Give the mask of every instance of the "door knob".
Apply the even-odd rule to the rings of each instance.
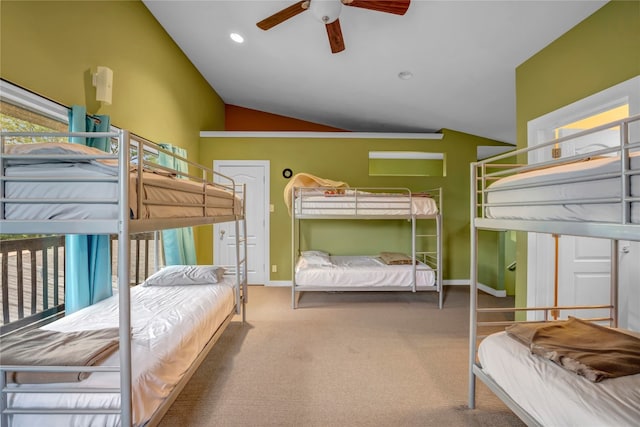
[[[226,230],[222,229],[219,232],[220,236],[220,240],[223,240],[224,239],[225,231]]]

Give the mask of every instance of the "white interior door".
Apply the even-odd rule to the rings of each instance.
[[[269,215],[268,207],[269,199],[269,161],[245,161],[241,160],[233,161],[222,160],[214,162],[214,170],[232,178],[239,184],[246,184],[246,207],[245,205],[247,229],[247,272],[249,284],[265,284],[269,278],[267,267],[269,263],[268,253],[269,241],[268,233]],[[235,263],[235,236],[236,232],[234,223],[214,224],[214,263],[222,265]]]
[[[559,300],[565,304],[589,304],[597,298],[599,303],[608,301],[608,285],[610,269],[604,265],[611,255],[610,242],[600,239],[590,239],[561,236],[559,244],[559,270],[560,290],[568,289],[559,295]],[[626,104],[630,115],[640,114],[640,75],[621,83],[533,120],[528,123],[528,145],[535,145],[552,139],[554,129],[598,113]],[[550,305],[553,301],[553,277],[554,249],[552,236],[529,232],[528,240],[527,301],[529,305]],[[619,310],[619,325],[640,331],[640,289],[637,285],[637,278],[640,271],[640,244],[636,242],[621,242],[620,265],[619,297],[617,302]],[[583,140],[561,154],[570,156],[572,151],[579,153],[586,149],[597,149],[599,145],[609,145],[605,140]],[[616,137],[617,132],[598,133],[606,140]],[[528,161],[533,162],[544,160],[536,159],[531,152]],[[529,318],[540,318],[529,313]]]
[[[559,305],[601,305],[609,301],[610,291],[610,270],[611,240],[602,239],[567,236],[559,236],[559,286],[558,301]],[[569,315],[582,318],[603,317],[609,317],[609,309],[595,309],[593,310],[567,311],[563,312],[563,318]]]
[[[538,305],[554,306],[555,301],[555,258],[558,257],[558,298],[557,302],[558,306],[577,305],[601,305],[610,302],[611,246],[610,240],[563,235],[559,237],[557,255],[553,236],[543,234],[529,233],[528,290],[528,302],[529,306]],[[562,150],[561,156],[565,157],[619,144],[619,132],[598,133],[599,138],[596,142],[590,138],[578,138]],[[582,318],[601,317],[608,317],[609,311],[601,308],[600,310],[579,310],[563,311],[560,318],[565,318],[569,315]],[[538,155],[538,158],[530,158],[530,163],[551,160],[551,148],[543,155]],[[562,129],[560,137],[580,132],[582,129]],[[537,133],[546,139],[532,141],[536,144],[548,141],[548,132]],[[528,318],[540,320],[543,318],[543,313],[530,313]]]
[[[619,272],[620,276],[619,303],[618,311],[619,319],[619,327],[626,328],[636,331],[640,331],[640,286],[637,285],[640,262],[640,242],[620,241],[620,268]]]

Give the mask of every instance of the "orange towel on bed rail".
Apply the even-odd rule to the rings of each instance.
[[[293,187],[321,187],[344,188],[350,187],[347,183],[318,177],[307,173],[298,173],[292,177],[285,187],[284,192],[284,200],[288,210],[289,214],[291,214],[291,210],[292,196],[291,192]]]

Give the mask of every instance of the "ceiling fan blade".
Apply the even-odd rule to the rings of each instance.
[[[308,0],[304,0],[296,3],[272,15],[257,23],[256,25],[263,30],[267,30],[291,18],[304,11],[308,9]]]
[[[332,53],[337,53],[343,51],[345,47],[340,24],[338,18],[333,22],[325,25],[327,32]]]
[[[342,0],[344,5],[362,8],[382,12],[390,13],[400,15],[404,15],[409,7],[410,3],[410,0],[378,0],[380,1],[372,0]]]

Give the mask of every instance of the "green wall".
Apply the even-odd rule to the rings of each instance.
[[[227,160],[270,160],[271,203],[276,207],[270,218],[270,234],[271,238],[270,263],[278,265],[278,273],[271,273],[271,280],[291,280],[291,227],[290,218],[284,203],[283,192],[288,181],[281,175],[282,169],[289,168],[295,173],[304,172],[325,178],[347,182],[351,187],[406,187],[413,191],[421,191],[437,187],[443,187],[444,243],[443,277],[447,280],[463,280],[469,278],[469,163],[476,160],[477,145],[497,145],[495,141],[445,129],[443,140],[328,139],[254,138],[202,138],[200,162],[211,165],[214,159]],[[315,221],[309,226],[305,220],[303,234],[306,244],[337,254],[373,254],[386,250],[409,250],[409,224],[383,221]],[[368,176],[368,152],[385,150],[444,152],[447,160],[447,177],[383,176]]]
[[[611,1],[582,22],[525,62],[516,69],[517,141],[518,148],[526,147],[527,143],[527,122],[538,117],[636,76],[640,74],[640,1]],[[526,233],[518,233],[517,244],[516,305],[526,304]]]
[[[0,5],[0,77],[22,87],[68,106],[76,104],[86,105],[89,113],[110,114],[112,124],[156,142],[169,142],[187,149],[191,160],[197,161],[199,157],[199,131],[204,130],[222,130],[224,126],[224,103],[140,1],[13,1],[1,0]],[[101,107],[95,100],[95,89],[91,84],[90,70],[99,65],[107,66],[113,70],[113,104]],[[199,256],[200,263],[211,261]],[[203,243],[198,239],[199,249]]]
[[[290,280],[290,226],[288,214],[283,209],[282,193],[286,182],[280,173],[284,167],[346,181],[353,186],[404,186],[416,191],[440,186],[444,187],[444,279],[463,280],[469,278],[469,198],[468,185],[469,163],[475,160],[477,145],[494,145],[498,142],[445,129],[442,141],[386,140],[223,140],[199,139],[200,130],[223,130],[225,105],[140,1],[1,1],[0,7],[0,77],[22,87],[68,106],[76,104],[86,105],[89,113],[110,114],[113,124],[154,141],[169,142],[187,149],[192,160],[211,166],[213,159],[267,159],[271,161],[271,200],[277,207],[271,218],[271,262],[282,267],[270,279]],[[447,161],[447,177],[368,177],[368,150],[436,151],[445,153]],[[370,229],[361,230],[363,226],[378,228],[388,226],[373,223],[348,226],[347,222],[324,234],[321,224],[309,236],[315,244],[323,244],[318,239],[329,239],[331,233],[337,233],[343,242],[334,252],[362,252],[370,248]],[[90,71],[100,64],[114,70],[113,105],[102,106],[94,100],[95,89],[91,85]],[[201,227],[196,231],[199,263],[207,263],[212,261],[212,227]],[[379,250],[402,249],[406,229],[395,224],[386,230]],[[343,239],[343,231],[356,233],[352,239]],[[494,261],[488,261],[487,271],[491,271]]]

